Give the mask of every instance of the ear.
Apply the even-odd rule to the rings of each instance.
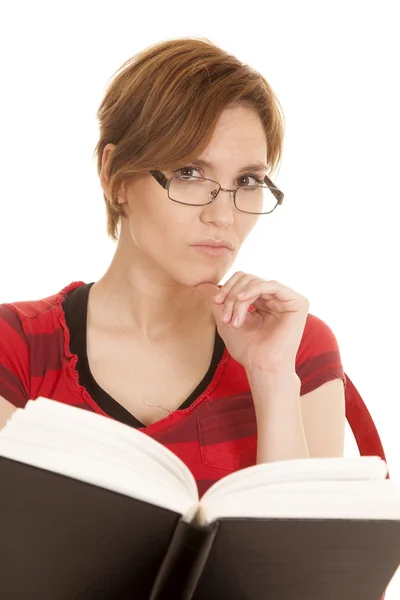
[[[105,146],[103,151],[102,158],[102,165],[101,169],[100,178],[101,185],[105,194],[107,198],[109,198],[108,181],[108,170],[110,157],[116,146],[110,143]]]

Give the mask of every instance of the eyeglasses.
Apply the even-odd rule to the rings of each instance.
[[[204,206],[215,201],[220,191],[233,192],[233,199],[235,207],[242,212],[250,214],[269,214],[274,211],[277,206],[282,204],[284,197],[284,193],[277,188],[266,175],[262,181],[268,185],[259,184],[250,186],[240,186],[234,189],[230,189],[222,188],[218,182],[205,178],[193,176],[179,176],[175,175],[169,179],[160,171],[150,171],[150,173],[161,186],[168,191],[168,199],[183,204],[197,206]]]

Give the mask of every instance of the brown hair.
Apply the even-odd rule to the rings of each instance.
[[[122,183],[136,174],[153,170],[171,170],[202,153],[210,141],[219,117],[225,108],[240,105],[249,105],[257,110],[265,129],[267,145],[267,164],[272,174],[281,161],[284,133],[284,118],[281,106],[271,87],[262,75],[207,39],[180,38],[158,43],[140,52],[128,60],[117,70],[115,79],[111,82],[97,112],[100,128],[100,136],[94,152],[97,157],[97,170],[100,177],[104,147],[109,143],[117,144],[108,161],[108,197],[103,193],[107,212],[107,231],[110,238],[117,241],[117,227],[121,217],[126,215],[116,198]]]

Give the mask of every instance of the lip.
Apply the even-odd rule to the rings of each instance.
[[[231,249],[226,247],[227,246],[223,246],[199,245],[193,245],[192,247],[198,251],[206,255],[218,257],[219,256],[223,256],[228,253],[230,253],[233,251]]]
[[[195,244],[192,245],[195,246],[203,246],[221,248],[219,247],[224,247],[228,249],[233,250],[234,248],[233,244],[230,242],[226,240],[225,240],[203,239],[205,240],[201,240]]]

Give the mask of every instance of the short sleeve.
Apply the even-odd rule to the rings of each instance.
[[[296,359],[296,372],[301,381],[301,395],[308,393],[319,387],[328,381],[339,378],[343,380],[344,386],[346,388],[346,378],[341,359],[340,351],[337,339],[330,327],[321,319],[312,314],[308,314],[306,323]]]
[[[8,304],[0,304],[0,395],[16,407],[20,408],[24,408],[29,398],[30,383],[29,368],[29,352],[26,334],[23,329],[21,321],[17,313]]]

